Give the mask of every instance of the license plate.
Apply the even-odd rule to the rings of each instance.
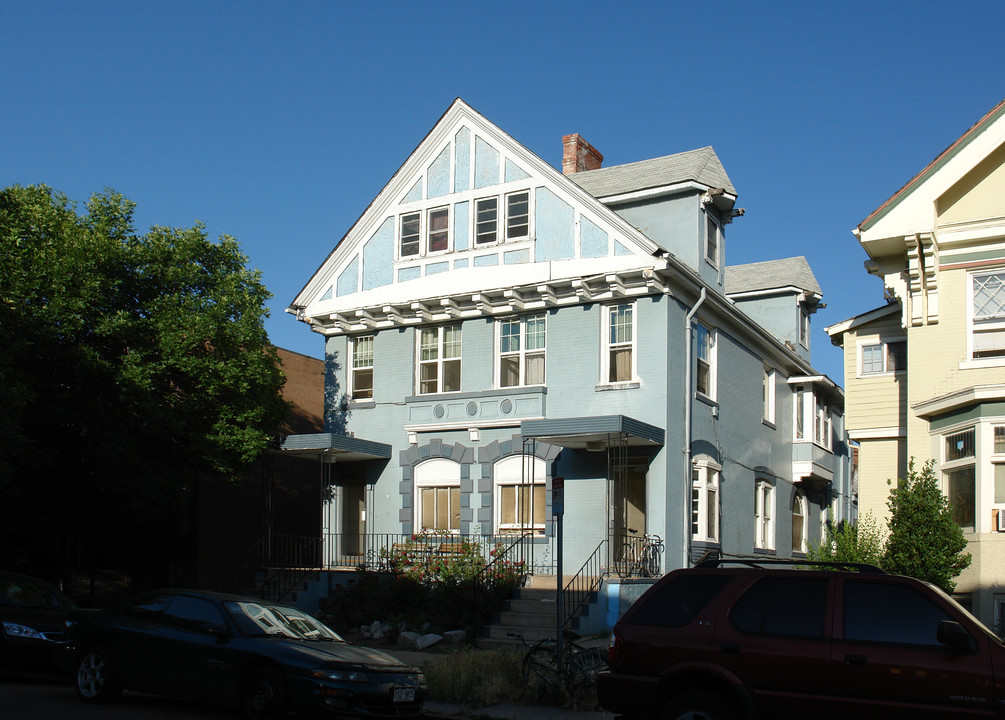
[[[393,693],[393,702],[414,702],[415,698],[415,688],[394,688]]]

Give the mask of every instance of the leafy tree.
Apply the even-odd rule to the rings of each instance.
[[[196,476],[231,479],[264,451],[287,409],[280,393],[284,380],[277,356],[264,330],[268,292],[232,237],[209,240],[202,224],[189,228],[156,227],[139,234],[132,223],[135,204],[110,189],[89,199],[82,214],[65,196],[45,186],[12,186],[0,192],[0,499],[65,511],[58,521],[87,524],[140,512],[140,525],[158,509],[190,496]]]
[[[823,541],[818,545],[810,545],[807,554],[809,560],[818,561],[873,564],[877,566],[881,564],[884,551],[884,538],[872,515],[868,514],[859,518],[857,523],[844,522],[837,525],[831,523],[827,524]]]
[[[954,579],[971,563],[971,554],[963,552],[967,543],[960,528],[953,519],[952,509],[947,498],[941,491],[930,459],[917,473],[913,458],[909,463],[907,476],[891,491],[887,504],[891,514],[888,523],[890,530],[882,565],[889,572],[911,576],[928,581],[951,593],[955,587]]]

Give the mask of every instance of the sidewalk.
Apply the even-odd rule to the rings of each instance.
[[[431,718],[444,718],[452,720],[487,718],[494,720],[613,720],[615,714],[602,710],[574,710],[551,706],[538,706],[512,703],[500,704],[482,708],[468,708],[456,704],[436,702],[425,702],[426,714]],[[391,653],[402,661],[422,667],[443,655],[437,653],[408,650],[396,650]]]

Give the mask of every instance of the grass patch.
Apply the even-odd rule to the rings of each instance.
[[[516,702],[523,690],[522,669],[522,653],[511,650],[486,650],[464,649],[442,656],[427,664],[424,669],[429,686],[429,698],[434,701],[458,704],[474,708]]]

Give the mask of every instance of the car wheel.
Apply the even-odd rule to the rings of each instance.
[[[248,678],[245,690],[244,705],[246,717],[255,720],[271,720],[284,717],[287,712],[287,694],[284,680],[280,672],[274,668],[263,666],[252,671]]]
[[[667,706],[662,716],[663,720],[731,720],[735,717],[729,704],[717,695],[710,692],[694,692],[682,695],[672,700]]]
[[[113,667],[109,653],[104,648],[91,648],[82,655],[77,665],[75,688],[78,695],[84,702],[95,703],[101,703],[113,700],[120,694],[121,689],[115,679]]]

